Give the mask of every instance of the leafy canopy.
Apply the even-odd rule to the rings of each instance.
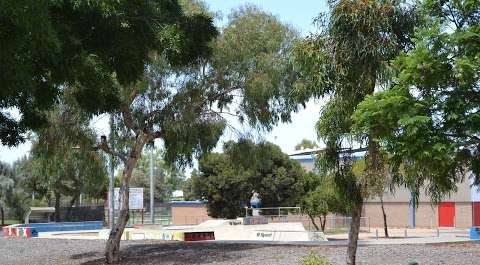
[[[347,206],[342,199],[342,197],[336,192],[335,181],[332,176],[323,176],[313,173],[307,173],[302,180],[303,190],[300,202],[301,210],[310,217],[317,230],[319,230],[314,218],[319,218],[321,222],[321,226],[322,232],[325,228],[326,217],[329,213],[346,214],[347,212]]]
[[[306,139],[302,139],[301,142],[296,145],[294,149],[296,150],[309,149],[318,148],[318,145],[313,141]]]
[[[358,202],[372,195],[376,185],[382,182],[380,172],[383,168],[375,139],[369,138],[367,134],[357,138],[352,129],[352,121],[351,116],[359,104],[367,96],[373,94],[376,88],[388,85],[391,72],[390,60],[394,59],[402,50],[407,50],[410,46],[410,33],[413,29],[415,18],[412,8],[401,1],[357,1],[344,0],[330,2],[330,14],[318,17],[319,32],[308,37],[295,47],[296,64],[300,77],[297,87],[297,98],[301,100],[316,97],[330,96],[327,104],[322,108],[320,118],[316,125],[319,138],[325,142],[326,150],[319,155],[318,167],[324,175],[332,174],[336,180],[339,194],[345,194],[347,201]],[[353,161],[351,157],[351,150],[363,145],[368,145],[367,164],[363,173],[359,174],[352,172]]]
[[[50,111],[46,114],[50,127],[36,131],[36,137],[33,143],[30,159],[26,162],[30,164],[30,173],[27,179],[27,186],[41,198],[52,198],[55,196],[67,196],[77,199],[82,194],[94,198],[102,198],[106,191],[107,175],[103,157],[99,154],[92,151],[91,148],[95,142],[95,135],[88,125],[89,120],[87,115],[75,108],[64,103],[55,106],[53,110]]]
[[[270,143],[262,143],[256,144],[248,140],[241,140],[237,142],[227,142],[224,146],[224,153],[214,153],[204,156],[199,162],[199,175],[193,175],[191,180],[193,187],[191,189],[195,192],[197,197],[207,199],[209,214],[214,217],[235,218],[244,214],[243,206],[248,206],[253,191],[259,192],[263,207],[293,206],[297,204],[302,189],[301,180],[304,171],[297,162],[289,159],[288,155],[282,153],[279,147]]]
[[[177,1],[166,0],[148,1],[131,1],[127,0],[113,1],[88,1],[25,0],[21,1],[1,1],[0,6],[0,68],[0,82],[2,86],[0,94],[0,140],[2,144],[15,145],[23,140],[23,134],[28,129],[36,129],[45,124],[47,118],[42,111],[51,107],[66,86],[74,89],[73,94],[81,107],[91,113],[97,114],[118,109],[120,101],[117,84],[126,85],[136,81],[143,73],[152,51],[161,51],[168,62],[175,66],[189,64],[208,51],[207,46],[212,34],[207,32],[215,32],[210,18],[197,14],[185,15]],[[19,119],[9,114],[12,108],[18,109],[21,115]]]
[[[155,201],[164,202],[168,202],[171,198],[173,191],[182,189],[185,181],[185,176],[182,172],[163,161],[163,155],[161,151],[156,151],[153,153],[154,181],[154,195]],[[132,173],[131,187],[140,187],[144,188],[144,199],[148,200],[150,192],[150,149],[144,153]]]
[[[360,133],[368,132],[379,141],[391,157],[392,166],[397,174],[397,181],[409,187],[418,194],[418,188],[427,184],[427,191],[435,202],[456,188],[454,183],[462,181],[468,169],[475,175],[476,184],[480,182],[478,177],[480,172],[479,146],[480,118],[478,111],[480,104],[479,98],[480,48],[480,3],[476,1],[435,1],[425,0],[419,7],[424,22],[416,29],[414,39],[414,49],[399,56],[393,65],[398,69],[396,83],[393,89],[375,94],[361,103],[353,116],[356,131]]]

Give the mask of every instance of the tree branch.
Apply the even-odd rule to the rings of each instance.
[[[123,104],[120,106],[120,110],[121,112],[123,117],[123,121],[126,127],[132,130],[132,131],[136,131],[137,130],[137,126],[135,126],[131,112],[128,106],[129,105]]]
[[[480,143],[480,138],[474,135],[459,134],[453,133],[444,133],[444,136],[448,137],[459,138],[468,138],[472,141],[476,143]]]
[[[125,155],[110,148],[110,146],[108,145],[106,136],[103,135],[102,134],[100,143],[93,147],[94,151],[101,150],[120,159],[126,164],[127,162]]]
[[[148,136],[147,138],[147,142],[155,139],[162,138],[164,136],[164,132],[163,130],[159,130],[150,132],[148,130],[144,130],[144,133]]]
[[[451,18],[449,20],[454,23],[458,30],[459,29],[462,27],[457,20],[455,15],[450,5],[451,4],[446,3],[446,5],[451,16]]]

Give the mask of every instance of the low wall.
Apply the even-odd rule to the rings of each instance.
[[[212,218],[208,216],[207,209],[204,205],[184,205],[180,206],[172,206],[171,210],[172,218],[172,225],[196,225],[201,223]]]
[[[3,227],[2,231],[5,238],[6,237],[37,237],[38,233],[45,232],[59,232],[72,231],[95,230],[100,230],[103,226],[103,221],[88,221],[86,222],[73,222],[51,223],[46,223],[24,224],[19,224]]]

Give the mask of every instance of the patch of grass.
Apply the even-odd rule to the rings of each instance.
[[[312,252],[309,255],[303,258],[299,265],[331,265],[331,264],[327,259]]]
[[[9,219],[5,219],[5,225],[18,224],[23,222],[17,221],[19,220]]]

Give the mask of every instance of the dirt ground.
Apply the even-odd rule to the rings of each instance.
[[[173,265],[196,264],[235,265],[260,264],[265,265],[297,265],[302,258],[312,252],[324,256],[334,264],[344,264],[346,248],[342,246],[309,246],[287,245],[246,244],[185,242],[138,241],[122,242],[122,264],[158,264]],[[0,264],[4,265],[45,264],[87,264],[91,265],[104,264],[102,255],[104,244],[104,240],[84,240],[4,238],[0,236]],[[359,247],[357,256],[358,264],[371,264],[406,265],[414,261],[421,265],[428,264],[476,265],[480,263],[480,242],[465,242],[461,243],[419,245],[380,245]]]

